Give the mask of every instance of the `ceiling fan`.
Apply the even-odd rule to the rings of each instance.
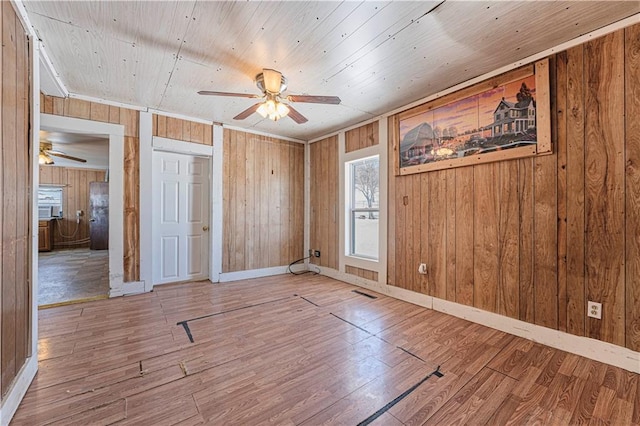
[[[66,159],[79,162],[86,163],[86,160],[81,158],[68,155],[63,152],[56,150],[54,150],[51,142],[40,141],[39,154],[39,164],[51,165],[55,163],[51,156],[55,156]]]
[[[255,83],[262,93],[262,95],[201,90],[197,94],[204,95],[255,98],[263,98],[263,101],[255,104],[240,113],[233,118],[236,120],[242,120],[257,112],[263,117],[276,121],[288,115],[298,124],[306,123],[309,120],[300,113],[289,104],[285,104],[282,100],[285,99],[290,102],[294,102],[328,104],[336,105],[341,103],[340,97],[334,96],[291,95],[285,96],[281,94],[287,90],[287,79],[278,71],[271,69],[264,69],[256,77]]]

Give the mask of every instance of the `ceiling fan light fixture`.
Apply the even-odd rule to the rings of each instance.
[[[286,105],[276,100],[270,99],[261,104],[256,111],[264,118],[269,118],[270,120],[277,121],[282,118],[288,115],[290,110]]]
[[[39,160],[39,164],[45,165],[49,165],[54,164],[54,161],[49,156],[42,152],[40,152],[38,162]]]

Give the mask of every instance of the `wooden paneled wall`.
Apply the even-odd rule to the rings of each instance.
[[[379,144],[379,124],[377,120],[368,124],[345,132],[345,152],[350,152],[365,148]]]
[[[55,221],[53,229],[54,239],[53,249],[64,248],[89,247],[89,242],[77,244],[65,244],[71,242],[89,240],[89,182],[103,182],[105,178],[105,170],[100,170],[60,167],[40,165],[40,184],[54,184],[63,185],[63,218]],[[75,214],[78,209],[84,211],[78,225]]]
[[[303,256],[304,232],[304,145],[277,139],[224,128],[223,137],[223,246],[222,273],[286,265]]]
[[[339,177],[338,172],[338,136],[333,136],[310,144],[310,182],[311,188],[310,195],[310,250],[321,250],[321,257],[312,259],[313,263],[321,266],[338,269],[339,252],[338,245],[339,240],[338,235],[339,231],[338,212],[339,205],[338,194]]]
[[[30,274],[31,257],[30,228],[31,207],[30,202],[31,172],[29,150],[29,49],[27,36],[10,2],[1,2],[0,9],[2,27],[1,90],[2,94],[0,116],[1,129],[0,140],[0,299],[1,306],[0,323],[0,399],[4,397],[30,353],[30,319],[31,315]]]
[[[352,266],[346,265],[345,268],[345,272],[348,274],[357,276],[366,279],[374,281],[378,281],[378,272]]]
[[[176,118],[168,117],[161,115],[153,114],[152,119],[152,128],[153,136],[202,144],[211,146],[213,144],[212,140],[213,134],[213,126],[211,125],[184,120]]]
[[[140,276],[139,199],[139,123],[139,112],[134,110],[70,98],[63,98],[41,95],[41,112],[43,113],[124,125],[124,165],[110,165],[110,167],[124,167],[124,172],[124,277],[124,282],[138,281]]]
[[[554,154],[393,178],[391,166],[388,282],[393,285],[551,328],[616,344],[640,351],[640,115],[640,24],[594,40],[551,57],[552,127]],[[587,300],[603,303],[602,321],[586,317]],[[416,273],[419,262],[427,263],[428,275]],[[389,126],[392,138],[397,118],[391,116]]]

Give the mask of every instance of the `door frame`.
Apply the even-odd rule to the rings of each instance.
[[[140,116],[140,157],[145,160],[140,162],[140,187],[150,189],[140,192],[140,279],[144,284],[144,291],[149,293],[153,288],[153,267],[152,250],[153,246],[152,223],[152,195],[156,184],[153,180],[153,165],[152,158],[154,150],[183,154],[195,155],[209,158],[209,220],[210,224],[209,239],[209,281],[218,283],[222,265],[222,163],[222,127],[218,125],[213,125],[213,146],[153,136],[152,127],[153,112],[141,111]]]
[[[124,225],[124,174],[122,166],[124,162],[124,125],[114,124],[40,113],[40,129],[55,131],[100,135],[107,136],[109,140],[109,247],[109,280],[110,286],[109,297],[113,297],[123,295],[124,259],[123,233]],[[34,183],[34,190],[37,196],[39,181]],[[34,209],[32,216],[37,220],[37,209]],[[35,170],[39,168],[36,161]],[[37,257],[37,245],[35,249]]]

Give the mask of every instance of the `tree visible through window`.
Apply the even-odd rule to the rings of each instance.
[[[378,242],[379,202],[379,156],[374,156],[349,163],[350,185],[349,203],[350,207],[350,239],[349,251],[350,255],[374,259],[378,259]]]

